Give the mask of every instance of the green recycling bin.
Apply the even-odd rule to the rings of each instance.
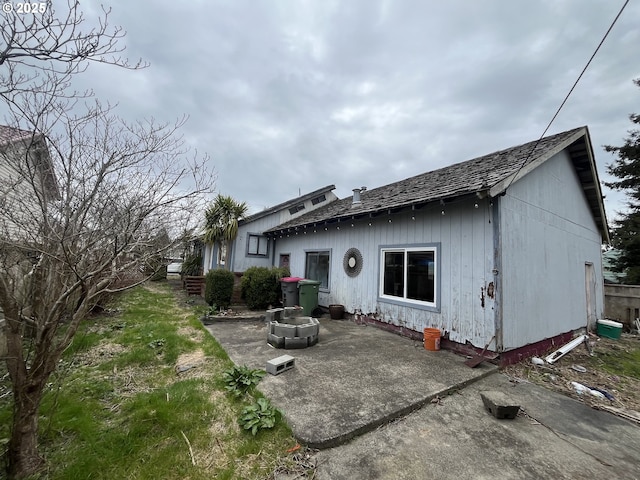
[[[303,314],[306,316],[311,316],[313,311],[318,307],[318,293],[321,282],[307,279],[298,281],[299,293],[299,303],[303,308]]]

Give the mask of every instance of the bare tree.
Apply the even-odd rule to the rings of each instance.
[[[109,21],[110,9],[101,8],[101,15],[94,20],[94,27],[89,24],[80,8],[80,2],[76,0],[64,0],[56,4],[62,7],[61,11],[55,10],[52,0],[47,0],[32,4],[42,7],[30,13],[16,11],[11,2],[7,2],[10,8],[2,8],[0,33],[0,94],[11,96],[24,92],[46,92],[60,96],[79,96],[78,92],[68,90],[73,76],[85,70],[90,62],[108,63],[122,67],[136,69],[148,66],[141,60],[133,62],[122,56],[125,48],[118,43],[125,35],[124,30],[119,26],[111,27]],[[84,96],[91,92],[82,92]]]
[[[71,81],[92,60],[132,67],[119,57],[118,39],[122,38],[122,29],[109,29],[105,10],[95,29],[81,28],[84,20],[76,1],[69,1],[66,15],[56,16],[49,1],[47,13],[30,19],[11,13],[3,13],[0,36],[0,98],[11,127],[0,127],[0,309],[4,313],[7,348],[6,363],[12,388],[14,407],[8,454],[8,476],[21,479],[38,472],[45,463],[38,450],[38,425],[40,400],[65,348],[69,346],[82,320],[104,295],[132,287],[146,278],[139,273],[172,246],[181,232],[193,230],[213,186],[214,176],[206,167],[207,158],[190,154],[177,131],[184,121],[170,124],[147,121],[127,122],[116,116],[114,107],[86,99],[90,92],[75,93]]]

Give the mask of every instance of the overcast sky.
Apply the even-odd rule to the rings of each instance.
[[[446,1],[416,0],[273,0],[112,1],[111,21],[128,31],[125,42],[129,59],[144,58],[151,66],[139,72],[94,64],[81,80],[91,85],[99,98],[120,103],[119,114],[130,119],[149,117],[170,121],[185,114],[190,117],[182,132],[193,147],[208,153],[218,174],[216,191],[248,203],[252,213],[332,183],[339,198],[351,195],[352,187],[374,187],[539,138],[625,0],[450,0]],[[640,0],[632,0],[550,130],[549,134],[584,125],[589,126],[601,180],[606,180],[605,165],[614,158],[602,150],[602,144],[620,145],[631,125],[627,115],[640,111],[640,91],[631,81],[640,76]],[[609,220],[620,207],[622,196],[605,190]]]

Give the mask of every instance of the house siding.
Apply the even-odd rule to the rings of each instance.
[[[498,199],[500,208],[501,255],[502,313],[502,346],[504,350],[516,348],[547,338],[587,326],[587,297],[585,279],[585,264],[593,264],[594,281],[595,311],[590,323],[601,317],[603,309],[603,295],[601,249],[601,236],[587,203],[585,195],[568,154],[564,150],[506,189],[506,194]]]
[[[443,207],[446,215],[441,214],[442,206],[436,205],[406,213],[374,217],[352,222],[343,222],[315,228],[309,227],[276,239],[276,257],[281,253],[289,253],[292,276],[305,276],[305,250],[332,250],[330,289],[319,293],[319,304],[325,307],[335,303],[344,305],[347,312],[358,312],[384,322],[421,332],[426,327],[440,328],[451,340],[461,343],[469,342],[476,346],[483,346],[494,334],[494,299],[486,295],[489,283],[493,281],[493,228],[491,222],[492,213],[488,200],[478,200],[478,209],[472,199]],[[378,298],[380,271],[380,247],[390,245],[405,246],[438,244],[440,280],[440,302],[435,311],[387,302]],[[362,270],[357,277],[348,277],[343,268],[343,257],[347,250],[354,247],[359,249],[363,258]]]
[[[289,213],[289,208],[298,204],[294,200],[287,202],[288,206],[262,217],[240,223],[237,236],[233,243],[231,254],[231,271],[242,273],[252,266],[263,267],[270,267],[276,265],[278,257],[274,257],[274,239],[269,239],[267,256],[247,255],[247,249],[248,235],[253,234],[258,235],[267,230],[311,211],[322,207],[333,201],[337,200],[337,196],[330,190],[323,190],[312,196],[306,195],[299,203],[304,204],[305,208],[293,214]],[[208,244],[205,248],[204,272],[216,268],[216,247]],[[326,200],[313,206],[312,199],[324,194]]]

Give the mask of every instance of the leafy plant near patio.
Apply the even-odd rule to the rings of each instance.
[[[226,385],[225,389],[235,397],[238,398],[242,397],[247,393],[251,393],[255,387],[264,376],[265,375],[265,371],[257,369],[251,369],[246,366],[234,366],[233,368],[226,370],[223,374],[223,379]]]
[[[259,430],[270,429],[274,427],[278,416],[278,412],[270,403],[268,399],[264,398],[259,398],[256,402],[244,408],[240,417],[239,422],[243,429],[248,430],[255,436]]]

